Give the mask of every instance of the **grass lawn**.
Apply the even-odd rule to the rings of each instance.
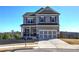
[[[75,45],[79,45],[79,39],[60,39],[70,44]]]

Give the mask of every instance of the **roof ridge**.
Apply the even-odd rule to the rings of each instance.
[[[45,8],[42,7],[35,12],[26,12],[23,16],[27,15],[28,16],[35,16],[35,14],[61,14],[59,13],[48,6],[44,7]]]
[[[40,12],[43,8],[44,9],[45,8],[42,7],[35,12],[36,13]]]
[[[50,11],[51,13],[55,13],[59,14],[59,13],[48,6],[46,7],[40,12],[39,13],[39,14],[45,12],[45,11]],[[46,12],[46,13],[47,13],[48,12]]]

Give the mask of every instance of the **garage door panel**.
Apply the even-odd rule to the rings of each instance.
[[[44,30],[43,31],[39,31],[39,38],[42,39],[51,39],[56,38],[56,31],[50,31],[46,30],[48,31]]]
[[[52,39],[53,37],[53,35],[49,35],[49,39]]]
[[[40,35],[40,38],[43,39],[43,35]]]

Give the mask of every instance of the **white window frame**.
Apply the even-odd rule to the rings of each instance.
[[[35,24],[33,23],[28,23],[29,19],[31,21],[34,19],[32,18],[27,18],[27,24]]]
[[[55,18],[57,16],[49,16],[55,19],[54,20],[54,22],[52,22],[51,23],[51,18],[50,20],[51,24],[52,23],[56,23],[56,19]]]
[[[39,23],[47,23],[45,22],[40,22],[40,18],[39,20]],[[40,16],[38,17],[43,17],[44,18],[46,16]],[[44,20],[46,21],[45,18]]]

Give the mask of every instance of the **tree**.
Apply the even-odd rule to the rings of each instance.
[[[12,39],[16,38],[14,36],[14,34],[10,34],[11,39]]]
[[[21,33],[17,31],[18,32],[12,32],[14,33],[9,32],[3,33],[0,34],[0,39],[20,39],[21,35]]]
[[[5,35],[4,33],[2,39],[8,39],[9,38],[8,34],[5,33]]]
[[[2,39],[2,34],[0,34],[0,39]]]
[[[15,39],[20,39],[20,35],[18,34],[14,34]]]

